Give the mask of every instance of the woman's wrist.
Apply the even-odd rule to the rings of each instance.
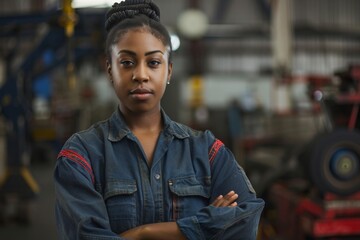
[[[152,225],[150,224],[145,224],[147,225],[143,225],[138,228],[140,228],[139,235],[139,239],[142,240],[150,239],[152,235],[152,230],[153,232]]]
[[[173,239],[180,240],[186,239],[184,235],[183,235],[175,222],[162,222],[164,223],[160,223],[148,224],[137,227],[136,238],[134,239],[143,240],[155,239],[158,240],[169,240]]]

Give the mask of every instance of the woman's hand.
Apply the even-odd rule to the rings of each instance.
[[[216,198],[213,203],[209,204],[212,206],[219,207],[233,207],[237,206],[237,202],[235,201],[238,197],[238,193],[237,195],[234,191],[230,191],[229,193],[225,195],[226,196],[221,195]]]

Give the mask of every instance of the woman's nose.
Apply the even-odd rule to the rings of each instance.
[[[148,73],[145,65],[144,64],[140,64],[134,69],[132,79],[134,81],[144,82],[142,81],[148,81],[149,79]]]

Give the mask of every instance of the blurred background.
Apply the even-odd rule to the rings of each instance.
[[[358,117],[360,98],[360,1],[356,0],[154,0],[161,10],[161,20],[172,34],[174,73],[162,102],[163,107],[172,119],[199,129],[209,129],[231,149],[247,173],[257,192],[267,202],[259,228],[258,239],[360,239],[360,121]],[[105,73],[104,40],[104,14],[113,1],[49,0],[1,0],[0,5],[0,239],[56,239],[52,174],[57,153],[66,139],[73,133],[109,116],[118,105]]]

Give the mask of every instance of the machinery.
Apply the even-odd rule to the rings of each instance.
[[[0,39],[15,39],[11,49],[7,49],[6,59],[6,73],[5,80],[0,87],[0,113],[5,123],[6,153],[5,171],[0,177],[0,223],[12,219],[22,223],[29,223],[28,203],[39,194],[40,189],[29,168],[31,155],[34,151],[34,142],[33,133],[34,127],[32,101],[34,96],[33,89],[34,78],[46,76],[55,69],[61,67],[65,68],[67,73],[63,75],[68,81],[69,88],[75,84],[74,71],[74,65],[81,59],[101,49],[94,48],[92,44],[75,44],[74,40],[85,39],[91,41],[96,30],[102,27],[96,28],[94,23],[101,23],[105,11],[101,9],[95,12],[76,12],[71,6],[71,0],[64,0],[62,9],[51,10],[47,12],[6,16],[0,16],[0,25],[2,29]],[[30,42],[32,46],[31,51],[25,54],[19,51],[20,42],[29,44],[29,39],[36,39],[36,42]],[[43,64],[43,56],[49,51],[54,53],[52,58],[47,64]],[[9,213],[5,210],[16,208],[13,212]],[[45,26],[42,31],[37,31],[41,26]],[[23,60],[18,64],[14,63],[19,59]],[[11,207],[8,205],[16,205]]]
[[[320,102],[327,118],[327,123],[325,132],[317,135],[310,143],[306,150],[307,163],[310,171],[310,177],[322,192],[331,192],[341,196],[353,194],[360,191],[360,121],[359,117],[360,91],[360,66],[350,66],[347,70],[335,73],[337,91],[332,93],[321,93],[319,88],[312,90]]]
[[[264,196],[268,201],[268,208],[264,215],[262,239],[271,239],[270,234],[266,234],[264,229],[270,229],[269,224],[272,223],[271,230],[277,239],[360,239],[360,120],[358,116],[360,100],[360,65],[354,65],[343,71],[336,72],[333,78],[308,77],[309,93],[324,114],[325,118],[324,131],[316,135],[298,152],[294,154],[299,164],[283,171],[272,180]]]

